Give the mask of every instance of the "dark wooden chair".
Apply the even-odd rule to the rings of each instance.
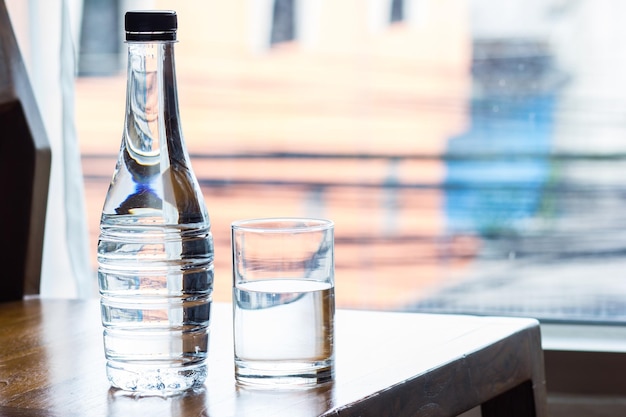
[[[51,151],[43,123],[15,37],[4,0],[0,0],[0,220],[0,302],[22,299],[24,295],[39,293],[45,220],[49,185],[51,160]]]

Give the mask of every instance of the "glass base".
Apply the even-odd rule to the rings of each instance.
[[[297,387],[308,386],[325,383],[331,381],[334,375],[332,358],[324,361],[306,362],[288,362],[282,361],[278,362],[266,361],[247,361],[239,359],[235,359],[235,375],[237,382],[246,385],[274,387],[278,386],[285,388],[292,386]]]
[[[134,393],[160,395],[169,395],[179,393],[203,385],[207,376],[207,367],[205,363],[191,365],[187,366],[147,365],[128,364],[113,362],[107,362],[107,376],[112,386],[125,391],[129,391]]]

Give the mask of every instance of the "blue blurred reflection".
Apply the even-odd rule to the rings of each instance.
[[[445,211],[451,233],[465,232],[489,235],[518,229],[521,221],[533,217],[540,208],[544,187],[550,178],[550,162],[548,158],[553,126],[554,93],[514,97],[491,96],[473,100],[471,107],[471,130],[450,140],[447,151],[451,157],[446,163],[446,177],[445,182],[448,186],[445,202]]]

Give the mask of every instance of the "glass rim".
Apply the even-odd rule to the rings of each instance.
[[[313,232],[334,229],[334,222],[330,219],[302,217],[268,217],[266,218],[256,218],[236,220],[231,223],[231,231],[241,231],[255,233],[298,233]]]

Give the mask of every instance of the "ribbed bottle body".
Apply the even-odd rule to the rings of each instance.
[[[205,381],[213,282],[212,239],[207,225],[192,225],[170,226],[116,224],[114,216],[103,223],[98,247],[99,281],[105,352],[109,378],[115,387],[133,391],[178,391],[200,385]]]

